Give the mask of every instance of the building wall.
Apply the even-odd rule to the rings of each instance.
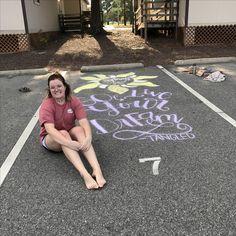
[[[82,11],[88,11],[89,9],[87,3],[85,1],[81,1],[81,5]]]
[[[80,8],[79,1],[81,0],[60,0],[59,3],[59,11],[63,14],[80,14]],[[87,6],[87,2],[82,0],[81,3],[81,7],[82,11],[88,11],[89,9],[88,4]]]
[[[189,26],[197,26],[218,25],[227,25],[236,24],[236,16],[235,12],[236,6],[236,0],[190,0],[189,3],[189,15],[188,20]]]
[[[178,26],[181,27],[185,26],[185,12],[186,4],[186,0],[179,0],[179,13]]]
[[[27,18],[28,23],[29,33],[50,32],[59,30],[58,15],[58,9],[57,0],[40,0],[40,4],[36,5],[33,0],[26,0],[25,2],[26,6]]]
[[[64,0],[64,14],[80,14],[80,9],[79,0]]]
[[[12,33],[16,34],[21,33],[25,33],[25,29],[23,16],[22,9],[21,0],[0,0],[0,34],[12,34]]]
[[[236,24],[236,16],[235,12],[236,6],[236,0],[189,0],[188,26],[194,26],[223,25],[227,25]],[[179,24],[178,22],[179,27],[184,27],[185,25],[185,16],[186,0],[179,0]]]
[[[236,41],[236,16],[235,12],[236,6],[236,0],[189,0],[188,24],[186,26],[184,22],[185,16],[185,11],[183,10],[184,2],[186,6],[186,0],[180,0],[180,7],[179,28],[178,32],[179,38],[185,46],[198,45],[208,45],[217,44],[232,43]]]
[[[58,0],[58,12],[61,14],[65,14],[64,7],[64,0],[60,0],[59,2]]]

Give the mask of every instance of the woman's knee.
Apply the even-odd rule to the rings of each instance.
[[[73,127],[69,132],[72,138],[72,139],[76,139],[77,140],[84,137],[85,135],[85,133],[83,128],[79,126],[75,126],[77,127]]]
[[[77,134],[84,134],[84,129],[82,127],[78,126],[74,127],[70,130],[70,133]]]
[[[68,131],[64,130],[59,130],[59,131],[64,137],[69,138],[70,138],[70,135]]]

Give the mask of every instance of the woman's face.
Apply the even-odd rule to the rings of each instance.
[[[65,99],[65,91],[66,89],[62,82],[58,79],[53,79],[55,80],[51,80],[49,84],[49,88],[52,96],[54,99]]]

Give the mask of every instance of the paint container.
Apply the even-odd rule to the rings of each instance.
[[[193,64],[192,67],[192,74],[194,74],[195,76],[196,72],[196,64]]]

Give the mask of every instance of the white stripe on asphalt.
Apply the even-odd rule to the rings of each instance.
[[[28,138],[36,124],[38,120],[39,108],[41,107],[39,107],[25,129],[16,143],[11,151],[2,165],[0,169],[0,188],[2,184],[10,170],[16,159],[18,155],[19,154]]]
[[[159,157],[152,157],[148,158],[142,158],[138,160],[140,161],[138,162],[143,163],[147,161],[159,161],[162,159]]]
[[[186,89],[200,100],[204,103],[210,108],[227,121],[232,125],[235,127],[236,127],[236,120],[235,120],[228,115],[212,103],[200,94],[194,90],[189,86],[186,84],[173,74],[167,70],[163,67],[159,65],[156,66],[168,75],[178,83]]]

